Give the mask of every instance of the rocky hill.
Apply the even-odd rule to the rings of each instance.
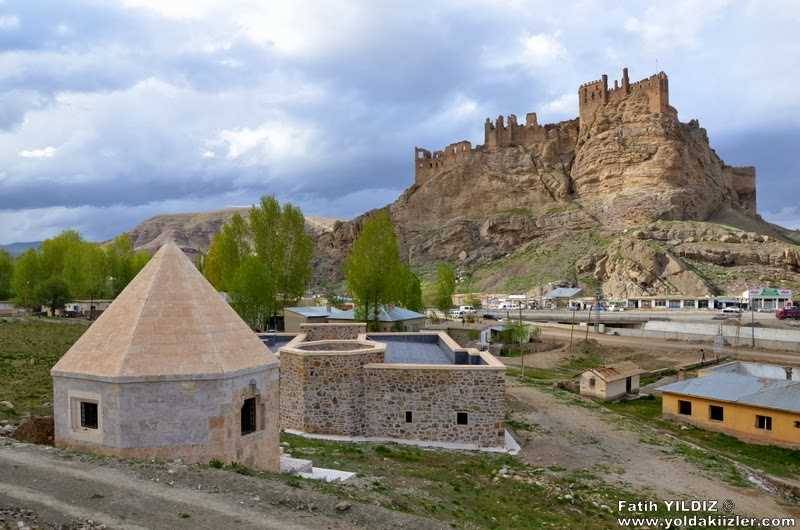
[[[132,239],[136,250],[146,250],[154,252],[165,242],[172,240],[186,252],[191,255],[207,250],[213,237],[223,224],[231,218],[237,212],[243,215],[247,214],[248,208],[230,208],[216,211],[195,213],[186,213],[159,215],[146,220],[128,233]],[[332,229],[335,220],[320,217],[306,216],[306,228],[311,235],[316,238],[320,237],[323,233]]]
[[[456,142],[437,152],[415,147],[415,183],[388,207],[406,256],[417,270],[428,276],[438,261],[454,262],[471,283],[461,288],[488,291],[536,291],[552,281],[577,282],[610,298],[652,294],[680,293],[690,295],[736,293],[755,285],[779,285],[800,290],[800,235],[761,220],[756,211],[755,167],[729,167],[710,146],[708,136],[697,120],[679,122],[677,110],[669,104],[668,78],[663,72],[631,84],[626,70],[610,89],[606,75],[578,88],[579,118],[554,124],[538,125],[536,113],[528,113],[522,125],[514,115],[486,121],[484,144],[473,147],[468,141]],[[131,231],[137,248],[155,249],[169,237],[188,250],[206,249],[213,234],[236,209],[216,212],[157,216]],[[350,221],[307,218],[309,230],[316,238],[315,283],[341,282],[343,261],[369,212]]]
[[[794,233],[763,221],[756,213],[755,168],[727,166],[710,147],[707,133],[696,120],[680,123],[676,109],[669,105],[667,76],[663,72],[637,83],[630,83],[624,70],[622,82],[609,90],[606,77],[579,88],[580,118],[541,126],[532,112],[522,126],[513,115],[486,123],[485,143],[474,148],[464,140],[436,152],[415,148],[415,183],[388,207],[409,260],[424,273],[438,260],[454,261],[471,280],[471,289],[496,291],[529,290],[553,281],[577,281],[612,298],[646,294],[684,293],[690,296],[740,291],[749,285],[777,284],[800,288],[800,250]],[[362,222],[365,216],[337,224],[318,238],[316,266],[320,278],[339,279],[341,263]]]

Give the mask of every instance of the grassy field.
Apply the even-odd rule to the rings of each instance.
[[[52,385],[49,370],[55,363],[84,332],[88,323],[80,320],[8,319],[0,319],[0,401],[10,401],[14,406],[14,410],[7,410],[0,406],[0,419],[16,419],[27,414],[51,414]]]
[[[292,456],[311,459],[316,466],[343,469],[357,472],[360,477],[351,483],[329,485],[294,478],[296,486],[318,488],[355,501],[379,504],[391,509],[439,519],[460,528],[522,529],[534,528],[573,528],[592,529],[617,528],[613,513],[619,499],[635,500],[643,495],[611,486],[588,472],[566,473],[561,470],[531,467],[512,456],[423,449],[393,444],[353,444],[314,440],[285,434],[282,438]]]

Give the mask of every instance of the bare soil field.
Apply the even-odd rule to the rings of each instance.
[[[791,515],[800,516],[800,506],[786,502],[781,496],[742,481],[736,486],[706,469],[686,460],[662,434],[643,426],[637,430],[631,429],[614,414],[578,396],[562,398],[532,386],[509,380],[508,392],[512,409],[512,418],[530,425],[530,430],[521,437],[523,442],[520,457],[535,466],[557,467],[572,471],[586,471],[602,476],[604,480],[663,499],[675,498],[733,500],[738,513],[768,516]]]

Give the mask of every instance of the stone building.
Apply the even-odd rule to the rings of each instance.
[[[386,332],[364,333],[364,324],[304,324],[301,333],[279,350],[281,366],[281,427],[288,430],[303,433],[346,436],[379,440],[388,439],[450,443],[479,448],[501,448],[505,446],[505,397],[504,366],[489,353],[460,347],[444,332],[390,333]]]
[[[205,279],[178,247],[171,243],[163,246],[109,307],[51,370],[54,389],[55,445],[130,458],[180,458],[187,462],[206,462],[215,459],[270,471],[279,471],[278,421],[279,368],[277,359]]]

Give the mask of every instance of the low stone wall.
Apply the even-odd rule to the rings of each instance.
[[[326,340],[351,340],[356,339],[361,335],[366,333],[366,323],[307,323],[300,325],[300,332],[306,334],[305,340],[309,341]]]
[[[504,446],[505,388],[503,369],[449,366],[439,367],[416,365],[372,365],[365,368],[366,398],[369,403],[366,414],[367,436],[463,443],[473,443],[482,447],[500,447]],[[457,425],[457,414],[461,412],[467,414],[467,425]],[[406,411],[411,412],[411,422],[406,422]]]

